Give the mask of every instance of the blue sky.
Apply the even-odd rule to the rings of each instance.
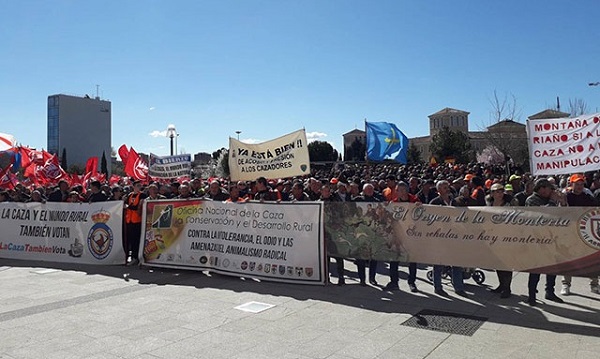
[[[343,134],[357,127],[364,128],[363,120],[393,122],[409,137],[428,135],[428,116],[447,106],[470,112],[470,130],[479,130],[490,124],[492,93],[515,95],[523,123],[528,116],[555,104],[558,95],[565,110],[570,99],[582,99],[593,113],[600,107],[600,88],[586,85],[600,80],[600,4],[597,0],[579,1],[389,1],[291,1],[275,0],[201,1],[6,1],[0,14],[0,132],[14,135],[21,144],[39,148],[46,147],[46,97],[52,94],[95,95],[98,84],[100,97],[112,101],[113,148],[125,143],[144,153],[169,154],[169,140],[161,135],[172,122],[180,133],[178,148],[188,153],[209,152],[228,145],[228,138],[241,130],[240,140],[247,142],[265,141],[304,127],[310,137],[330,142],[341,151]]]

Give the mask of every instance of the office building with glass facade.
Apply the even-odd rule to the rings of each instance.
[[[108,163],[110,163],[111,153],[111,102],[102,100],[98,97],[92,98],[88,96],[80,97],[61,94],[48,96],[48,106],[47,151],[61,157],[66,149],[67,166],[76,165],[84,169],[89,157],[97,156],[99,165],[104,152]]]

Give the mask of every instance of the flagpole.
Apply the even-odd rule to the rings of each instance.
[[[369,176],[371,175],[370,162],[369,163],[368,150],[368,142],[367,144],[368,136],[366,135],[367,133],[367,120],[365,117],[364,121],[365,139],[365,159],[367,167],[367,172]]]

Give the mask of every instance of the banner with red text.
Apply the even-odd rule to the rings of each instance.
[[[573,118],[545,119],[527,120],[527,127],[531,165],[533,175],[567,174],[590,171],[600,170],[600,113],[591,115],[583,115]]]
[[[243,180],[252,181],[262,176],[268,179],[300,176],[310,174],[310,161],[309,157],[305,130],[299,130],[276,139],[257,144],[249,144],[230,138],[229,145],[229,162],[230,176],[233,181]]]
[[[327,277],[324,242],[322,231],[322,202],[286,203],[226,203],[215,201],[187,200],[169,200],[165,201],[147,201],[144,214],[143,240],[140,249],[143,253],[143,264],[152,266],[206,270],[227,275],[258,278],[264,280],[308,284],[324,284]]]
[[[0,203],[0,258],[109,265],[113,264],[123,264],[125,256],[122,244],[122,218],[123,202],[75,203],[11,203]]]
[[[339,202],[326,204],[324,216],[325,236],[329,255],[354,258],[450,265],[531,272],[585,276],[600,274],[600,209],[581,207],[456,207],[390,203]]]

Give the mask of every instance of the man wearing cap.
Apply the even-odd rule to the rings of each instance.
[[[585,185],[586,181],[584,175],[580,174],[572,174],[569,179],[571,190],[567,192],[566,196],[568,205],[576,207],[593,207],[597,206],[596,199],[586,191]],[[564,295],[570,295],[570,290],[572,278],[571,276],[563,276],[561,294]],[[592,293],[600,293],[598,282],[598,278],[597,276],[590,279],[590,288]]]
[[[509,182],[511,185],[515,193],[520,191],[523,190],[522,186],[521,177],[516,174],[514,174],[509,177]]]
[[[548,206],[567,206],[566,198],[560,192],[556,191],[554,186],[547,178],[541,178],[535,181],[534,190],[533,188],[534,193],[527,198],[525,202],[525,206],[539,206],[543,207]],[[529,305],[534,306],[537,304],[536,299],[537,287],[541,275],[537,273],[529,273],[528,290],[529,294],[528,301]],[[559,303],[563,303],[563,300],[554,293],[556,279],[556,275],[552,275],[546,274],[545,299],[547,299]]]
[[[203,186],[202,181],[200,178],[196,177],[189,183],[191,191],[195,198],[196,197],[201,197],[205,195],[205,191]]]
[[[147,199],[150,200],[160,200],[165,199],[167,198],[163,195],[159,193],[159,189],[157,184],[153,183],[148,186],[148,195]]]
[[[222,201],[220,202],[227,200],[229,197],[229,193],[223,188],[222,187],[220,181],[216,179],[215,179],[210,183],[208,192],[205,194],[204,198],[207,199],[211,199],[214,201]]]

